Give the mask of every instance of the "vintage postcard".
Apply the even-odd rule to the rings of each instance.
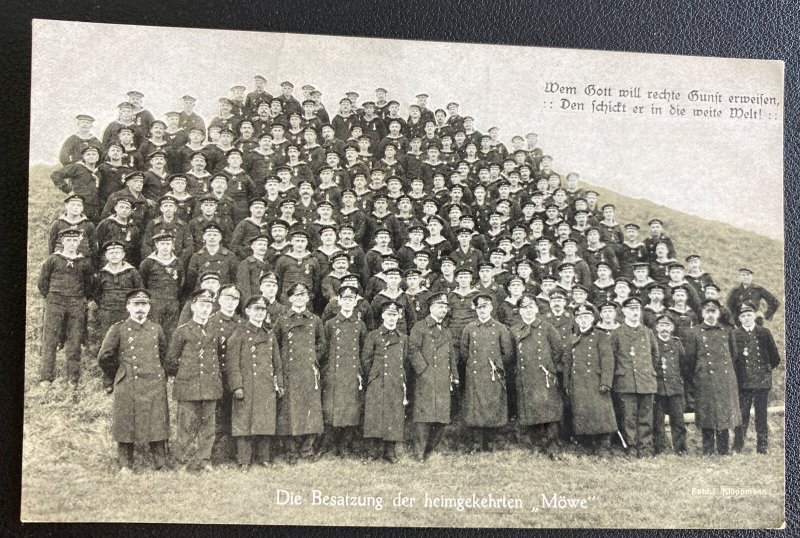
[[[775,61],[33,20],[22,517],[25,522],[147,522],[349,526],[543,528],[780,528],[785,520],[785,323],[783,188],[784,65]]]

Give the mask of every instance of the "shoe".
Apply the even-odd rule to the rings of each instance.
[[[398,462],[398,458],[396,455],[392,454],[393,455],[384,455],[384,459],[390,463],[394,464]]]
[[[240,464],[239,466],[239,470],[244,473],[248,472],[250,469],[250,465],[248,464]]]
[[[44,390],[46,390],[50,388],[52,384],[52,382],[48,380],[43,380],[38,383],[38,388]]]
[[[132,471],[130,467],[126,466],[122,466],[119,470],[119,475],[131,475],[132,473]]]
[[[199,470],[202,472],[208,472],[213,471],[213,466],[209,463],[207,462],[200,465]]]

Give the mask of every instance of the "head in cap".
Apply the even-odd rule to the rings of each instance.
[[[310,291],[306,285],[298,282],[290,286],[287,291],[287,296],[294,309],[304,309],[309,299]]]
[[[119,240],[109,240],[102,245],[102,251],[109,262],[116,264],[121,263],[125,255],[125,243]]]
[[[384,303],[380,306],[381,317],[383,321],[383,326],[389,330],[395,330],[400,317],[403,313],[401,305],[394,301],[391,300]]]
[[[485,322],[491,317],[491,313],[493,309],[493,298],[487,293],[478,293],[472,300],[473,306],[477,313],[478,317],[478,321]]]
[[[633,326],[638,325],[641,317],[641,313],[642,301],[637,297],[628,297],[622,304],[626,324]]]

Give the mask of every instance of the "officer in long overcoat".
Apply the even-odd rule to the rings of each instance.
[[[411,364],[415,375],[413,407],[414,437],[414,451],[417,460],[423,460],[434,450],[441,440],[444,426],[450,422],[451,412],[451,395],[459,384],[458,357],[451,332],[443,323],[448,311],[448,297],[446,293],[434,293],[428,299],[429,315],[415,324],[411,331],[409,340]]]
[[[575,317],[579,332],[572,340],[570,348],[565,350],[564,363],[564,380],[565,388],[570,399],[573,413],[573,427],[575,435],[583,437],[584,445],[596,454],[602,448],[610,448],[609,434],[618,430],[610,391],[614,373],[614,357],[610,343],[610,338],[606,332],[594,326],[594,310],[582,305],[575,310]]]
[[[538,306],[534,296],[526,294],[520,298],[518,305],[521,321],[510,328],[513,358],[516,372],[517,406],[518,422],[521,427],[528,429],[532,443],[538,444],[541,450],[548,455],[554,454],[553,449],[558,436],[558,422],[563,418],[563,400],[559,390],[556,373],[562,361],[563,347],[561,336],[552,325],[538,317]]]
[[[732,358],[729,333],[730,329],[719,324],[720,304],[716,299],[707,299],[701,303],[702,323],[690,331],[686,338],[685,345],[687,368],[694,373],[695,399],[695,425],[702,430],[703,455],[712,455],[716,444],[716,451],[722,455],[729,453],[729,430],[741,426],[741,419],[735,370]]]
[[[505,383],[505,367],[512,358],[511,339],[507,328],[491,316],[493,305],[492,296],[481,292],[472,299],[477,313],[477,320],[468,324],[462,332],[460,350],[460,359],[465,362],[464,395],[462,404],[464,423],[472,429],[474,446],[483,451],[491,451],[490,442],[495,430],[507,424],[508,420],[507,398]]]
[[[393,464],[397,461],[396,442],[404,440],[405,409],[407,398],[405,379],[405,365],[408,361],[409,348],[407,335],[398,329],[398,322],[402,314],[402,307],[396,302],[390,301],[383,304],[381,308],[382,325],[370,332],[364,344],[362,355],[363,370],[368,373],[365,400],[363,434],[365,439],[374,439],[371,457],[375,459],[382,457]]]
[[[245,304],[246,322],[239,325],[227,341],[226,352],[227,368],[225,372],[228,389],[232,392],[233,398],[231,413],[231,435],[236,439],[238,464],[245,469],[250,465],[255,451],[256,462],[268,465],[273,461],[272,443],[276,430],[277,399],[283,392],[283,375],[279,346],[274,334],[264,323],[267,312],[267,303],[262,295],[252,295]]]
[[[285,395],[279,400],[277,428],[278,435],[290,437],[288,461],[293,464],[299,456],[309,459],[314,459],[314,442],[317,435],[323,433],[323,422],[319,360],[325,347],[324,331],[321,320],[307,309],[310,291],[309,287],[301,283],[295,283],[286,292],[292,307],[276,321],[274,330],[280,349],[284,379]]]
[[[361,420],[361,412],[365,382],[362,369],[361,352],[368,333],[366,326],[354,310],[358,295],[358,288],[350,285],[342,285],[337,292],[337,300],[340,310],[336,316],[324,323],[325,347],[322,356],[322,407],[325,432],[322,451],[327,451],[334,445],[338,456],[345,457],[350,454],[354,437]]]
[[[104,339],[98,355],[98,363],[105,376],[113,380],[113,391],[114,397],[112,427],[112,436],[118,444],[118,461],[122,471],[128,473],[133,464],[134,443],[149,443],[156,470],[164,466],[166,456],[165,443],[169,435],[169,420],[166,383],[163,362],[167,349],[167,341],[159,325],[147,319],[150,307],[150,295],[145,289],[135,289],[126,293],[126,307],[130,315],[127,319],[112,325]]]

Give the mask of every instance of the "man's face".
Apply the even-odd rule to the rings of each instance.
[[[276,226],[271,229],[271,235],[276,242],[282,243],[286,237],[287,231],[286,227],[280,226]]]
[[[559,313],[563,311],[566,305],[566,299],[559,297],[555,297],[550,299],[550,304],[551,310],[555,312],[559,312]]]
[[[249,321],[250,322],[257,326],[261,325],[266,318],[267,312],[266,307],[253,305],[245,310],[247,316]]]
[[[484,321],[489,319],[491,315],[493,308],[492,304],[489,300],[484,302],[480,302],[476,307],[476,311],[478,318]]]
[[[534,134],[530,134],[526,136],[526,139],[527,143],[531,146],[535,146],[537,144],[538,140],[538,135]]]
[[[630,305],[623,308],[623,313],[625,317],[626,322],[630,324],[634,324],[638,323],[641,317],[641,307],[637,305]]]
[[[190,142],[191,140],[192,144],[196,145],[201,143],[203,139],[203,135],[200,131],[192,130],[189,134]],[[194,159],[192,159],[192,162],[194,162]]]
[[[294,235],[291,240],[292,245],[295,250],[301,252],[305,250],[309,241],[304,236],[300,235]]]
[[[262,294],[266,297],[271,298],[269,299],[276,297],[278,289],[278,284],[270,280],[264,280],[260,285],[260,290]]]
[[[220,306],[224,311],[229,312],[235,310],[240,300],[240,295],[234,288],[228,288],[221,292],[218,299]]]
[[[118,136],[120,141],[123,145],[128,146],[132,143],[133,139],[133,134],[129,131],[125,130],[125,131],[120,132]]]
[[[521,295],[524,290],[524,285],[520,282],[515,280],[509,284],[508,289],[509,293],[513,296],[517,296]]]
[[[700,258],[691,258],[687,263],[688,268],[691,270],[695,270],[700,269],[701,263],[701,262]]]
[[[328,230],[321,234],[320,239],[322,243],[327,246],[335,244],[337,237],[335,232],[331,230]]]
[[[651,301],[653,302],[657,302],[658,303],[663,302],[664,298],[664,292],[660,289],[652,289],[648,295]]]
[[[292,306],[297,309],[304,309],[309,299],[309,295],[307,290],[303,289],[302,291],[298,290],[292,295],[288,298]]]
[[[183,99],[183,108],[184,112],[188,113],[192,112],[195,106],[195,102],[192,100],[185,99],[184,101]]]
[[[684,277],[684,274],[683,269],[679,268],[673,268],[669,270],[669,274],[670,278],[673,282],[679,282],[683,281]]]
[[[622,282],[615,283],[614,291],[617,296],[622,297],[627,297],[630,293],[630,288],[626,283]]]
[[[115,207],[115,212],[119,217],[126,218],[130,216],[132,212],[132,206],[128,203],[117,203]]]
[[[199,156],[195,156],[191,161],[193,168],[198,169],[204,168],[206,164],[206,160],[203,157]]]
[[[389,111],[392,116],[396,116],[399,111],[399,104],[393,103],[389,106]],[[399,129],[399,124],[396,124],[398,127]],[[390,131],[391,129],[391,124],[390,126]]]
[[[587,331],[594,323],[594,319],[593,315],[589,314],[581,314],[575,318],[578,325],[579,329],[583,332]]]
[[[666,245],[660,244],[656,246],[655,253],[657,257],[657,258],[661,259],[665,258],[668,254],[668,249]]]
[[[277,172],[277,176],[281,182],[286,183],[290,181],[291,179],[291,172],[287,170],[282,170]]]
[[[274,126],[271,128],[271,132],[273,139],[274,140],[282,140],[284,135],[284,130],[282,126]]]
[[[384,233],[379,233],[381,234],[376,235],[375,239],[376,245],[377,245],[382,248],[385,248],[388,244],[390,240],[390,236],[388,234]]]
[[[250,208],[251,215],[255,218],[261,218],[265,215],[266,209],[265,205],[258,203],[254,203]]]
[[[263,256],[267,252],[268,248],[268,242],[264,240],[258,240],[251,243],[251,247],[254,253],[259,256]]]
[[[120,109],[119,114],[121,120],[127,123],[131,121],[133,117],[133,113],[134,114],[132,109],[128,107],[124,107]]]
[[[616,309],[612,308],[603,308],[600,313],[600,316],[604,324],[609,325],[613,325],[616,320]]]
[[[206,244],[210,246],[216,246],[220,244],[221,238],[221,233],[215,230],[208,230],[203,234],[203,238]]]
[[[376,213],[381,214],[387,211],[387,201],[384,199],[377,199],[374,203],[374,209]]]
[[[702,315],[704,322],[711,326],[716,325],[720,314],[719,309],[714,306],[706,306],[702,311]]]
[[[349,313],[353,311],[356,303],[356,297],[348,294],[348,295],[341,296],[338,298],[338,302],[342,310]]]
[[[254,129],[252,125],[248,123],[245,123],[240,126],[240,130],[244,138],[249,138],[253,135]]]
[[[660,320],[656,325],[656,330],[659,336],[663,339],[667,339],[672,336],[674,328],[673,324],[665,320]]]
[[[205,278],[200,284],[201,289],[210,291],[216,295],[219,290],[221,285],[218,279],[214,278]]]
[[[294,147],[292,147],[287,150],[287,155],[290,159],[295,160],[298,158],[300,153],[298,149]]]
[[[151,133],[158,137],[159,137],[163,136],[164,132],[165,131],[164,126],[159,123],[154,123],[151,127]]]
[[[449,309],[449,305],[447,303],[437,302],[430,305],[430,312],[433,317],[439,320],[443,319],[446,315]]]
[[[216,193],[224,193],[227,188],[227,181],[221,178],[217,178],[211,182],[211,186],[212,190]]]
[[[468,287],[471,283],[472,279],[472,275],[468,273],[459,273],[456,277],[456,281],[460,286],[464,288]]]
[[[741,271],[740,274],[740,282],[745,285],[749,285],[752,283],[753,277],[752,273],[745,271]]]
[[[604,266],[599,266],[597,269],[597,274],[599,278],[600,279],[605,280],[609,278],[611,274],[611,272],[609,268]]]
[[[154,168],[163,168],[166,164],[166,159],[159,155],[154,157],[150,160],[151,164]]]
[[[344,244],[349,244],[354,238],[354,231],[348,228],[342,228],[339,233],[340,239]]]
[[[685,304],[688,298],[687,294],[685,292],[681,291],[674,291],[672,295],[672,298],[675,303],[681,305]]]
[[[203,322],[207,321],[213,309],[212,303],[207,301],[195,301],[190,307],[192,312],[195,317],[199,319]]]
[[[119,146],[114,145],[109,147],[107,153],[110,160],[115,161],[121,159],[123,151]],[[92,152],[87,152],[88,155]]]
[[[602,211],[604,219],[610,221],[614,219],[614,209],[610,207],[604,207]]]
[[[71,200],[65,204],[65,209],[68,214],[75,216],[77,216],[83,213],[83,203],[79,200],[75,199]]]
[[[649,226],[651,233],[652,236],[657,237],[663,232],[663,227],[660,223],[654,222],[649,225]]]
[[[105,255],[108,262],[112,264],[119,264],[123,259],[125,255],[124,249],[119,247],[113,247],[106,250]]]
[[[224,102],[219,104],[220,115],[224,117],[230,115],[231,110],[232,106],[226,102]]]
[[[351,103],[347,101],[344,101],[340,103],[340,109],[343,115],[346,115],[350,113],[352,109],[352,107]]]
[[[634,271],[634,276],[637,281],[642,281],[646,279],[648,275],[648,269],[645,267],[637,267]]]
[[[634,228],[626,228],[624,234],[625,232],[625,237],[627,241],[631,242],[636,240],[638,236],[638,232],[639,231]]]
[[[750,328],[755,324],[756,316],[755,312],[744,312],[739,315],[739,319],[743,326]]]
[[[146,319],[149,313],[151,306],[149,302],[134,302],[132,301],[127,303],[126,309],[131,317],[136,321],[141,322]]]
[[[143,188],[143,180],[138,178],[134,179],[131,179],[126,182],[126,185],[132,192],[137,193],[141,192]]]
[[[228,165],[232,168],[239,168],[243,162],[242,156],[237,153],[231,153],[227,158]]]
[[[393,309],[386,309],[382,314],[382,319],[385,326],[390,329],[394,329],[398,322],[399,318],[399,314]]]
[[[569,282],[573,280],[575,275],[574,269],[570,267],[565,267],[565,268],[561,270],[560,274],[562,283],[563,282]]]

